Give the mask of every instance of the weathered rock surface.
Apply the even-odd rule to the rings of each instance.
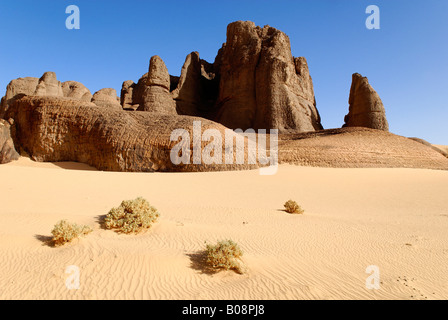
[[[184,115],[199,116],[207,118],[213,118],[213,108],[218,94],[219,84],[219,79],[217,79],[214,70],[214,66],[204,60],[200,59],[198,52],[192,52],[187,56],[181,71],[181,75],[178,81],[175,90],[172,91],[172,95],[176,102],[176,109],[178,114]],[[171,84],[175,83],[172,79]]]
[[[98,106],[118,110],[122,110],[122,107],[119,101],[116,90],[111,88],[105,88],[96,92],[93,96],[91,101]]]
[[[40,78],[35,90],[34,95],[37,96],[63,97],[63,93],[62,86],[61,82],[58,81],[55,73],[53,72],[45,72],[41,78]]]
[[[19,158],[19,154],[16,152],[13,141],[11,137],[10,130],[10,124],[6,121],[0,118],[0,164],[4,164],[10,162]]]
[[[140,102],[138,110],[143,111],[174,115],[177,114],[175,103],[170,92],[171,83],[169,74],[165,64],[159,56],[153,56],[150,61],[148,75],[146,79],[146,85],[143,91],[142,98]]]
[[[345,117],[345,122],[344,127],[364,127],[386,131],[389,131],[389,126],[386,117],[385,109],[379,96],[369,83],[367,78],[355,72],[352,77],[352,83],[350,91],[349,104],[349,112]]]
[[[121,95],[121,99],[120,101],[123,109],[132,110],[137,110],[143,103],[143,95],[146,87],[148,72],[141,77],[137,83],[135,83],[131,80],[126,80],[128,81],[123,82],[122,86]]]
[[[227,41],[218,55],[215,65],[219,67],[220,81],[219,94],[217,102],[219,113],[216,120],[229,128],[254,129],[277,129],[281,132],[292,130],[297,132],[312,131],[322,129],[319,113],[316,108],[311,79],[305,58],[294,59],[291,53],[289,38],[282,32],[274,28],[267,26],[263,28],[258,27],[252,22],[239,21],[229,24],[227,31]]]
[[[89,89],[85,87],[82,83],[74,81],[67,81],[62,83],[62,89],[64,98],[65,97],[83,101],[85,102],[89,102],[91,101],[93,96],[92,95]]]
[[[0,118],[3,118],[3,116],[7,111],[13,99],[20,96],[27,95],[33,95],[39,82],[39,78],[27,77],[25,78],[20,78],[12,80],[7,86],[5,95],[2,99],[0,106]]]
[[[343,128],[323,130],[315,132],[279,135],[279,163],[285,163],[306,166],[340,168],[419,168],[448,170],[448,158],[444,157],[441,153],[422,143],[384,131],[360,127]]]
[[[123,82],[121,91],[120,100],[121,105],[123,109],[132,108],[134,104],[133,101],[133,92],[136,84],[131,80],[130,80]]]
[[[174,129],[185,129],[191,138],[188,146],[193,150],[194,139],[193,130],[193,121],[198,120],[202,122],[202,132],[208,129],[217,129],[224,138],[226,128],[216,123],[200,118],[184,116],[173,116],[150,112],[124,112],[97,106],[92,103],[82,102],[71,99],[63,98],[39,97],[27,96],[16,100],[10,108],[8,116],[15,118],[15,131],[14,140],[36,161],[48,162],[59,161],[74,161],[88,164],[101,170],[114,171],[139,171],[143,172],[162,171],[207,171],[232,170],[256,168],[257,165],[245,164],[241,165],[233,164],[226,165],[208,164],[203,161],[198,164],[193,164],[194,152],[190,154],[191,164],[176,165],[171,161],[170,153],[173,146],[178,145],[178,141],[170,141],[170,137]],[[201,142],[200,147],[202,153],[209,142]],[[224,163],[225,147],[224,143],[220,148]],[[240,149],[234,145],[234,155]],[[243,151],[247,152],[247,141]],[[232,139],[238,135],[231,133]]]
[[[34,95],[37,86],[39,82],[39,78],[29,77],[25,77],[27,78],[20,78],[12,80],[8,85],[6,91],[5,100],[9,100],[21,94],[30,95]]]
[[[30,77],[14,79],[8,84],[5,96],[2,99],[0,106],[0,118],[3,118],[3,114],[6,112],[13,100],[24,95],[31,96],[42,96],[65,97],[90,102],[92,98],[92,95],[88,89],[81,83],[74,81],[69,81],[62,83],[58,82],[55,72],[46,72],[39,78]]]

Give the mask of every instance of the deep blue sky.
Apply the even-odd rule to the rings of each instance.
[[[28,76],[39,77],[46,71],[55,71],[60,81],[74,80],[81,82],[93,92],[106,87],[115,88],[119,94],[123,80],[136,80],[147,71],[150,57],[157,54],[162,57],[172,75],[179,75],[186,55],[192,51],[198,51],[203,59],[213,62],[218,50],[225,41],[227,24],[237,20],[250,20],[261,26],[268,24],[281,30],[290,37],[293,55],[307,57],[314,84],[318,108],[325,128],[340,127],[348,110],[348,99],[352,73],[358,72],[367,77],[385,105],[391,132],[406,136],[416,136],[438,144],[448,144],[448,79],[448,0],[415,1],[411,0],[282,0],[188,1],[182,0],[160,1],[129,0],[125,1],[81,0],[0,0],[0,95],[4,95],[7,85],[11,79]],[[366,7],[371,4],[378,5],[381,11],[381,30],[369,30],[365,27]],[[67,30],[65,8],[71,4],[79,6],[81,13],[81,30]]]

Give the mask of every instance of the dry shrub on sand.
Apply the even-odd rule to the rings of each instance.
[[[55,246],[61,246],[81,236],[84,236],[92,232],[91,228],[87,226],[81,226],[74,223],[70,223],[65,220],[61,220],[56,224],[51,232],[53,236],[52,240]]]
[[[216,269],[233,270],[240,274],[244,272],[242,266],[237,260],[240,260],[243,253],[239,246],[231,240],[227,240],[223,241],[219,241],[216,245],[206,244],[206,250],[207,258],[206,262],[213,268]]]
[[[292,200],[288,200],[284,205],[286,212],[290,213],[291,214],[303,214],[304,212],[304,210],[296,202]]]
[[[106,229],[117,229],[118,232],[127,233],[139,233],[146,229],[149,229],[159,216],[157,209],[151,206],[148,201],[141,197],[134,200],[129,200],[123,201],[119,207],[111,209],[105,218],[104,222]]]

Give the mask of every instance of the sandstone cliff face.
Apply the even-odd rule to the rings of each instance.
[[[181,71],[181,75],[177,83],[175,90],[172,91],[172,95],[176,102],[176,109],[178,114],[184,115],[199,116],[207,118],[213,118],[213,109],[217,96],[219,84],[219,80],[216,76],[214,66],[204,60],[200,59],[198,52],[192,52],[187,56]]]
[[[230,24],[227,30],[227,41],[223,46],[215,63],[219,68],[220,79],[219,94],[217,101],[219,112],[216,120],[229,128],[256,129],[277,129],[281,132],[292,130],[297,132],[312,131],[322,129],[319,113],[316,108],[312,84],[305,58],[294,59],[291,53],[289,38],[282,32],[266,25],[264,28],[256,27],[254,23],[238,21]]]
[[[16,152],[13,141],[11,137],[10,130],[10,124],[6,121],[0,118],[0,164],[4,164],[10,162],[19,158],[19,154]]]
[[[389,131],[388,122],[386,118],[385,109],[379,96],[369,83],[367,78],[355,72],[352,77],[352,83],[350,91],[349,104],[349,112],[345,117],[345,123],[343,127],[364,127],[386,131]]]
[[[122,106],[120,104],[118,96],[117,98],[117,93],[115,89],[109,88],[104,88],[95,93],[92,98],[92,103],[93,103],[98,106],[118,110],[122,110]]]
[[[100,170],[115,171],[151,172],[156,171],[208,171],[250,169],[257,168],[257,165],[244,164],[242,165],[208,164],[202,161],[198,164],[193,164],[193,152],[190,156],[190,164],[175,165],[171,160],[170,155],[171,150],[179,141],[170,141],[170,137],[174,129],[185,129],[193,138],[193,121],[198,120],[202,122],[202,131],[209,129],[216,129],[225,137],[224,127],[211,121],[200,118],[181,116],[173,116],[150,112],[125,112],[97,106],[91,103],[64,98],[26,96],[14,101],[7,116],[15,119],[15,130],[14,140],[36,161],[75,161],[88,164]],[[205,149],[209,142],[200,142],[201,152]],[[222,145],[222,154],[224,163],[225,145]],[[194,142],[192,137],[189,146],[192,151]],[[233,151],[236,155],[238,148],[235,144]],[[247,138],[244,149],[247,153]],[[230,137],[234,138],[238,135],[232,133]]]
[[[165,114],[169,114],[173,115],[177,114],[175,103],[170,92],[171,83],[169,74],[165,64],[159,56],[153,56],[150,61],[148,75],[146,79],[146,85],[144,88],[138,111],[144,111]]]

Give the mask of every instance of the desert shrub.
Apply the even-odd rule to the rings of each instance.
[[[304,211],[296,202],[292,200],[288,200],[284,205],[286,212],[290,213],[291,214],[303,214],[304,212]]]
[[[105,218],[104,222],[106,229],[117,229],[117,231],[124,233],[139,233],[145,229],[149,229],[158,218],[159,214],[155,208],[151,206],[148,201],[141,197],[134,200],[129,200],[123,201],[119,207],[111,209]]]
[[[61,220],[56,224],[51,232],[53,236],[52,240],[55,246],[60,246],[65,244],[71,241],[76,238],[87,235],[88,233],[93,232],[91,228],[87,226],[81,226],[74,223],[70,223],[65,220]]]
[[[224,241],[219,241],[216,245],[206,244],[206,253],[207,257],[206,261],[208,265],[215,269],[233,270],[239,273],[243,273],[243,269],[241,264],[237,261],[240,260],[243,253],[239,246],[231,240],[226,240]]]

